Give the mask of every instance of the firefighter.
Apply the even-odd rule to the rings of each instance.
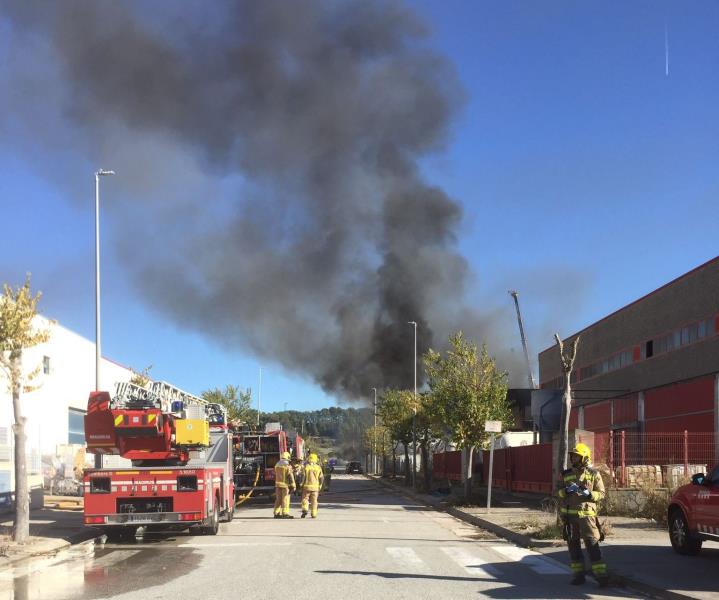
[[[293,471],[296,487],[295,495],[300,497],[304,478],[304,466],[302,462],[297,458],[293,463]]]
[[[311,517],[316,519],[318,510],[318,497],[324,481],[324,475],[321,466],[318,464],[319,460],[317,454],[313,453],[309,457],[307,465],[304,470],[304,479],[302,493],[301,507],[302,509],[301,518],[305,518],[309,510],[311,510]]]
[[[333,469],[328,463],[327,459],[323,459],[322,464],[322,469],[324,476],[324,484],[321,491],[329,491]]]
[[[289,514],[290,504],[290,493],[295,490],[296,486],[292,468],[289,462],[290,456],[289,452],[282,452],[280,460],[276,463],[274,468],[275,478],[275,491],[274,518],[294,518]]]
[[[570,566],[573,573],[571,584],[578,585],[585,583],[585,564],[581,544],[583,540],[591,562],[592,573],[601,587],[606,587],[609,582],[606,565],[603,560],[599,544],[603,539],[597,514],[597,505],[605,497],[605,487],[598,471],[590,467],[591,455],[590,448],[585,444],[579,443],[569,453],[571,467],[563,472],[563,481],[558,493],[560,500],[560,512],[562,517],[564,537],[567,542],[570,555]]]

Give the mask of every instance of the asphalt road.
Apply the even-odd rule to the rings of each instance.
[[[540,555],[515,546],[446,515],[421,507],[360,476],[334,476],[331,490],[322,495],[318,520],[300,519],[298,502],[293,502],[294,520],[274,520],[271,505],[258,502],[242,506],[231,524],[222,524],[219,535],[210,537],[182,534],[149,534],[143,541],[103,545],[81,545],[52,558],[39,559],[0,573],[0,600],[117,598],[130,600],[239,599],[403,599],[520,598],[543,599],[580,598],[629,598],[625,590],[600,590],[592,580],[579,588],[568,585],[569,569]]]

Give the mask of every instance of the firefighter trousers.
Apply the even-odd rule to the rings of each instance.
[[[290,490],[285,487],[275,487],[275,494],[274,515],[288,515],[290,511]]]
[[[575,573],[584,573],[585,569],[584,557],[581,546],[581,542],[583,541],[590,559],[592,574],[598,578],[602,578],[606,577],[607,573],[606,565],[602,559],[602,555],[599,543],[600,534],[597,522],[597,517],[581,517],[583,518],[568,519],[569,531],[568,547],[570,555],[570,564],[571,570]]]
[[[318,500],[319,492],[303,489],[302,496],[301,506],[304,513],[308,512],[311,508],[311,516],[316,518],[318,510]]]

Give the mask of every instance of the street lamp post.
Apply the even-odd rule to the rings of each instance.
[[[262,366],[259,369],[259,388],[258,399],[257,422],[257,427],[259,432],[260,422],[261,403],[262,385]]]
[[[101,169],[95,172],[95,323],[96,335],[95,344],[96,348],[95,365],[95,390],[100,391],[101,338],[100,301],[100,237],[99,196],[99,185],[100,177],[105,176],[114,175],[115,171]],[[102,455],[96,452],[95,457],[95,464],[96,468],[102,468]]]
[[[377,476],[377,459],[376,446],[377,424],[377,388],[373,386],[372,390],[374,391],[374,423],[373,446],[373,473]]]
[[[409,322],[414,328],[414,409],[412,419],[412,432],[413,446],[412,469],[412,487],[416,488],[416,425],[417,403],[417,323],[414,321]]]

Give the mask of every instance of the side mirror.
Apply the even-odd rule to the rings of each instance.
[[[701,473],[697,474],[694,474],[691,479],[692,484],[697,485],[704,485],[705,479],[706,478],[705,474]]]

